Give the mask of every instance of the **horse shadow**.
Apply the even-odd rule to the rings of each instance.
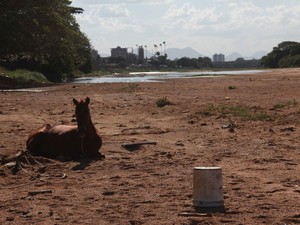
[[[71,170],[75,171],[82,170],[83,170],[87,167],[91,165],[89,164],[91,164],[93,160],[88,159],[84,159],[80,161],[79,160],[78,164],[72,167]]]
[[[75,162],[77,164],[70,169],[75,171],[78,170],[83,170],[89,166],[94,162],[104,160],[106,156],[100,153],[96,156],[90,157],[85,156],[69,157],[62,156],[54,158],[54,160],[56,160],[60,162],[65,163]]]

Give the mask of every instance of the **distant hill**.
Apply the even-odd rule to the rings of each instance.
[[[189,47],[181,49],[179,48],[169,48],[166,50],[167,56],[168,54],[168,59],[169,59],[173,60],[177,58],[179,59],[183,57],[195,58],[202,57],[203,55],[197,51]]]
[[[238,58],[243,58],[243,57],[240,53],[236,52],[234,52],[228,55],[225,55],[225,61],[234,61]]]
[[[250,56],[243,56],[239,53],[238,52],[234,52],[228,55],[225,55],[225,61],[234,61],[238,58],[244,58],[245,60],[256,59],[260,59],[264,56],[268,54],[266,51],[259,51],[255,53]]]

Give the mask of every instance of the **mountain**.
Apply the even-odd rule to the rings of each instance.
[[[243,57],[240,53],[236,52],[234,52],[228,55],[225,55],[225,61],[234,61],[238,58],[243,58]]]
[[[168,54],[168,59],[175,60],[173,59],[177,58],[179,59],[183,57],[194,58],[202,57],[203,55],[195,50],[189,47],[181,49],[179,48],[169,48],[166,50],[167,56]]]
[[[234,52],[228,55],[225,55],[225,61],[234,61],[238,58],[244,58],[246,60],[256,59],[260,59],[264,56],[268,54],[266,51],[259,51],[257,52],[256,52],[250,56],[243,56],[239,53],[238,52]]]

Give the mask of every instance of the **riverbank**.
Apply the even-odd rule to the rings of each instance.
[[[52,83],[48,81],[44,75],[40,73],[27,70],[15,70],[13,71],[5,69],[1,67],[0,68],[0,90],[3,89],[16,89],[21,88],[40,87],[52,85]]]
[[[90,109],[93,122],[103,138],[103,146],[101,150],[106,156],[106,160],[90,162],[45,162],[42,169],[26,167],[15,175],[5,165],[0,168],[1,185],[0,224],[171,224],[300,224],[299,197],[300,145],[300,68],[275,70],[255,75],[238,75],[213,78],[171,79],[164,82],[148,83],[65,84],[41,88],[42,92],[0,92],[1,101],[0,110],[1,155],[12,155],[18,150],[24,150],[28,134],[46,122],[56,124],[74,124],[72,98],[80,98],[91,97]],[[197,166],[221,166],[223,173],[223,184],[225,207],[225,212],[196,214],[192,206],[192,184],[193,168]],[[123,143],[144,141],[156,142],[156,145],[144,145],[137,149],[129,151],[121,147]],[[171,103],[163,107],[157,107],[156,101],[160,99],[166,99]],[[40,190],[48,190],[48,192],[34,195],[28,194]]]

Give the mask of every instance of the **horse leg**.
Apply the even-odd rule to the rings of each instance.
[[[87,139],[83,140],[82,147],[82,149],[81,149],[86,156],[89,157],[96,159],[104,159],[105,157],[105,155],[104,155],[100,152],[99,151],[102,145],[102,141],[101,137],[96,137],[91,139]]]

